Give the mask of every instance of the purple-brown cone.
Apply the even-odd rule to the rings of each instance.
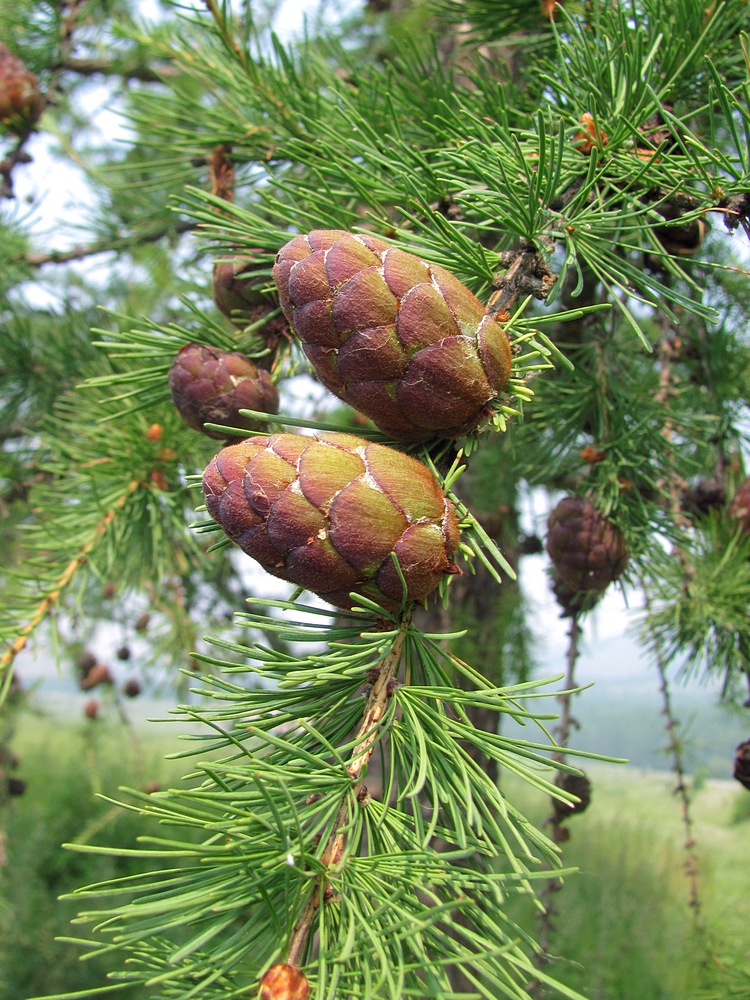
[[[40,116],[44,107],[44,100],[36,77],[25,65],[22,60],[12,54],[4,45],[0,44],[0,121],[15,132],[34,124]]]
[[[215,262],[213,273],[213,293],[214,301],[219,311],[238,325],[247,325],[247,312],[258,306],[270,305],[269,299],[261,292],[260,288],[264,282],[257,277],[258,264],[253,256],[245,254],[232,259]]]
[[[455,437],[473,430],[488,412],[488,405],[507,384],[511,366],[510,344],[503,330],[470,291],[449,272],[366,234],[354,234],[339,230],[317,230],[294,238],[279,251],[273,273],[281,304],[321,382],[330,391],[374,421],[383,432],[401,441],[423,441],[435,436]]]
[[[404,596],[402,582],[393,560],[394,553],[406,584],[406,602],[422,601],[437,587],[443,575],[457,571],[451,557],[458,547],[458,523],[453,507],[428,467],[396,450],[349,435],[324,433],[313,437],[290,434],[253,438],[225,448],[210,462],[202,478],[207,510],[229,537],[271,574],[312,591],[336,607],[352,608],[351,592],[371,598],[387,610],[398,610]]]
[[[619,529],[599,513],[590,501],[580,497],[569,496],[561,500],[549,516],[546,548],[554,567],[553,578],[557,598],[566,613],[571,614],[585,609],[590,605],[580,596],[596,599],[625,571],[628,559],[624,539]]]
[[[750,740],[747,740],[737,745],[734,766],[734,778],[746,788],[750,790]]]
[[[260,423],[240,414],[239,409],[249,409],[273,414],[278,411],[279,396],[277,389],[266,370],[260,370],[244,355],[238,352],[225,352],[213,347],[193,343],[184,346],[176,356],[171,366],[168,379],[174,405],[189,426],[215,439],[223,440],[227,436],[221,432],[206,430],[204,423],[216,423],[248,430],[260,430]]]

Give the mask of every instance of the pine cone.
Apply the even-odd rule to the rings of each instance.
[[[131,678],[125,682],[122,688],[122,693],[129,698],[134,698],[140,695],[142,689],[139,680],[135,678]]]
[[[603,592],[595,591],[584,591],[571,587],[558,573],[554,567],[551,576],[552,589],[557,602],[561,609],[561,618],[572,618],[577,617],[591,610],[600,600]]]
[[[259,306],[269,306],[269,298],[259,290],[264,282],[253,276],[258,269],[258,264],[251,251],[250,255],[239,255],[232,260],[218,261],[213,267],[213,295],[216,306],[220,312],[239,326],[247,325],[247,311]]]
[[[339,230],[319,230],[294,238],[280,250],[273,271],[283,309],[324,387],[371,419],[384,433],[403,441],[425,441],[434,436],[455,437],[473,430],[488,412],[488,405],[506,385],[511,367],[511,353],[507,335],[470,291],[448,272],[366,234],[356,235]]]
[[[44,107],[44,99],[39,87],[36,76],[28,70],[22,60],[12,54],[4,45],[0,44],[0,121],[14,132],[23,131],[36,122],[40,116]]]
[[[727,510],[729,516],[737,520],[743,532],[750,533],[750,478],[746,478],[737,487]]]
[[[238,352],[225,352],[215,348],[193,343],[184,346],[173,361],[169,374],[169,383],[175,407],[189,426],[215,439],[223,440],[227,436],[220,432],[207,430],[203,424],[210,422],[233,426],[245,430],[257,430],[262,424],[240,415],[239,410],[243,408],[266,412],[272,414],[278,412],[279,392],[267,372],[259,369],[245,356]]]
[[[570,496],[560,501],[548,518],[547,550],[554,567],[554,579],[559,582],[561,594],[601,595],[610,583],[621,575],[627,564],[627,554],[623,537],[619,530],[598,512],[591,502],[583,498]]]
[[[746,788],[750,790],[750,740],[746,740],[737,746],[734,767],[734,778],[742,784]]]
[[[655,227],[653,232],[659,242],[668,253],[678,256],[690,256],[698,252],[708,230],[708,226],[702,218],[695,218],[677,225],[666,225]],[[669,222],[676,223],[686,212],[686,207],[668,201],[660,203],[657,207],[657,211]]]
[[[260,981],[260,991],[259,1000],[306,1000],[309,996],[309,984],[304,974],[298,966],[283,963],[279,963],[269,968]]]
[[[266,438],[255,438],[224,448],[207,467],[202,481],[208,511],[229,537],[273,575],[314,592],[333,605],[348,609],[352,607],[351,592],[371,598],[388,610],[399,609],[404,591],[392,558],[395,553],[406,584],[406,601],[422,601],[438,584],[444,574],[458,571],[450,558],[458,547],[458,524],[454,508],[429,470],[420,462],[393,449],[344,434],[320,434],[314,437],[280,433]]]
[[[100,663],[96,663],[81,679],[79,683],[82,690],[89,690],[102,684],[112,684],[113,678],[110,669],[106,664]]]
[[[555,781],[556,785],[564,791],[576,796],[580,800],[576,803],[570,803],[557,799],[552,800],[555,813],[560,820],[569,816],[582,813],[588,808],[591,800],[591,782],[585,774],[578,775],[567,773],[559,773]]]

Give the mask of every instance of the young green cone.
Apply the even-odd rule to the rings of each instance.
[[[213,347],[193,343],[184,346],[178,353],[171,366],[168,379],[174,405],[189,426],[215,439],[223,440],[227,436],[221,432],[205,429],[204,423],[214,423],[236,427],[243,430],[258,430],[260,426],[259,422],[238,413],[241,408],[275,414],[278,410],[279,396],[276,386],[267,372],[259,369],[244,355],[238,352],[225,352]]]
[[[320,380],[331,392],[373,420],[382,431],[398,440],[418,442],[435,437],[455,437],[473,430],[489,412],[488,405],[506,385],[511,370],[511,353],[507,335],[470,291],[448,271],[389,245],[373,236],[336,230],[318,230],[294,238],[279,251],[273,273],[282,306]]]
[[[426,465],[393,449],[346,434],[323,434],[314,437],[290,434],[253,438],[225,448],[209,463],[202,481],[208,511],[231,539],[273,575],[310,590],[337,607],[352,608],[351,592],[371,598],[388,611],[397,611],[403,601],[422,601],[437,587],[443,575],[458,571],[451,558],[458,546],[458,522],[453,506]]]

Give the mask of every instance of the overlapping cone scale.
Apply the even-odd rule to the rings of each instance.
[[[314,436],[283,434],[252,438],[225,448],[209,463],[202,481],[208,512],[232,540],[273,575],[310,590],[337,607],[352,608],[351,592],[374,600],[388,611],[398,610],[402,602],[422,601],[437,587],[443,575],[457,571],[451,559],[458,546],[458,521],[453,507],[430,470],[419,461],[393,449],[346,434],[325,433]]]
[[[281,305],[319,379],[331,392],[374,421],[381,430],[397,440],[418,442],[435,437],[455,437],[473,430],[488,413],[488,405],[505,387],[511,370],[511,350],[506,334],[473,294],[449,272],[367,234],[354,234],[339,230],[317,230],[293,238],[279,252],[273,272]]]
[[[261,429],[258,421],[240,414],[240,408],[275,414],[278,410],[279,398],[278,390],[267,371],[258,368],[243,353],[222,351],[214,347],[192,343],[181,348],[171,365],[168,380],[174,405],[188,425],[210,437],[221,440],[227,436],[221,432],[205,429],[205,423],[215,423],[250,430]]]
[[[565,609],[561,596],[571,602],[576,595],[599,595],[624,572],[628,559],[624,538],[616,526],[600,514],[590,501],[581,497],[569,496],[560,501],[551,513],[548,521],[547,550],[554,567],[553,576],[559,601]],[[582,605],[572,610],[581,610]]]

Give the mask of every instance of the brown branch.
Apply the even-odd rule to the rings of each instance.
[[[142,82],[162,82],[165,77],[179,74],[179,69],[175,66],[168,63],[161,64],[157,69],[142,64],[132,65],[121,64],[116,61],[94,57],[80,58],[69,56],[58,64],[60,70],[72,72],[85,77],[100,75],[108,77],[119,77],[126,80],[136,80]]]
[[[92,549],[105,533],[117,514],[124,506],[130,496],[143,484],[140,480],[132,480],[117,502],[97,523],[89,539],[85,542],[76,556],[71,559],[51,589],[40,602],[31,618],[21,630],[18,636],[0,658],[0,678],[5,678],[9,673],[8,669],[27,644],[31,635],[52,610],[80,567],[85,564]]]
[[[31,251],[12,263],[21,263],[34,267],[40,267],[51,263],[58,264],[86,258],[100,254],[112,252],[120,252],[139,246],[157,242],[175,233],[180,235],[195,228],[197,223],[181,219],[171,228],[164,228],[143,234],[137,233],[99,240],[87,245],[78,245],[64,251],[35,252]]]
[[[496,290],[489,300],[487,311],[502,322],[510,318],[509,309],[522,296],[531,295],[536,298],[544,300],[549,294],[558,277],[549,268],[540,250],[532,244],[523,243],[520,247],[501,256],[501,264],[506,267],[505,273],[494,280],[493,285]]]
[[[557,699],[561,707],[559,724],[556,733],[559,749],[551,755],[550,759],[559,763],[565,762],[565,752],[568,746],[571,729],[574,723],[571,713],[571,704],[573,696],[575,666],[580,654],[579,638],[582,632],[576,614],[571,617],[571,623],[568,635],[569,640],[566,657],[566,673],[563,690],[558,694]],[[559,878],[552,877],[547,880],[539,898],[543,908],[540,916],[539,927],[539,948],[538,965],[542,968],[548,961],[550,936],[554,928],[554,917],[557,912],[553,904],[554,895],[563,887]],[[551,825],[553,842],[560,843],[568,839],[568,832],[563,825],[564,814],[553,808],[553,814],[547,822]],[[543,984],[537,980],[529,986],[530,996],[543,997]]]
[[[699,885],[699,873],[692,813],[692,803],[687,781],[682,743],[678,735],[679,723],[674,715],[667,673],[667,666],[660,647],[656,649],[656,665],[660,680],[659,688],[662,699],[662,714],[666,719],[665,727],[669,737],[667,748],[672,758],[672,765],[677,781],[674,791],[680,802],[681,817],[685,834],[684,844],[685,856],[683,867],[688,884],[689,900],[695,930],[702,934],[704,930]]]
[[[357,742],[352,753],[347,770],[353,781],[352,793],[346,796],[342,801],[320,860],[327,872],[341,860],[345,844],[345,830],[349,823],[352,795],[363,798],[366,794],[362,773],[370,759],[375,748],[377,737],[377,725],[385,713],[393,690],[409,619],[402,621],[401,630],[379,668],[377,677],[371,689],[361,724],[357,734]],[[299,965],[320,903],[322,888],[325,895],[326,874],[321,874],[315,879],[306,903],[292,930],[286,961],[291,965]]]

